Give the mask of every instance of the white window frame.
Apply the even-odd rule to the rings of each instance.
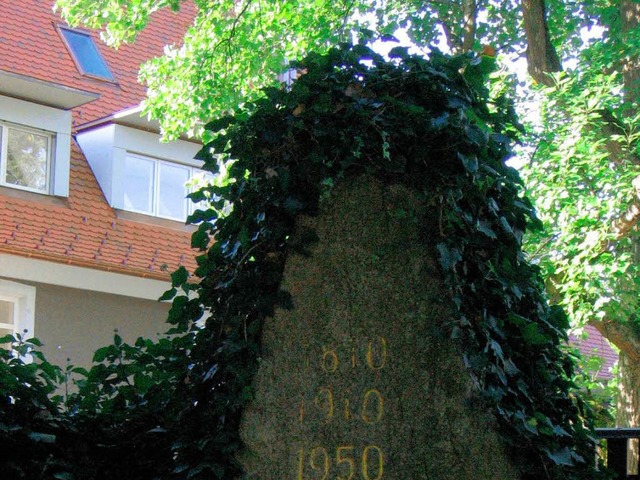
[[[35,310],[36,288],[32,286],[22,284],[5,280],[0,280],[0,300],[7,302],[13,303],[13,324],[0,323],[0,327],[4,329],[12,329],[13,335],[20,334],[23,340],[34,337],[35,317]]]
[[[107,82],[115,83],[115,77],[105,58],[100,51],[97,44],[92,36],[89,32],[68,27],[69,26],[58,25],[61,36],[78,70],[82,75]],[[65,32],[75,35],[83,37],[89,42],[91,52],[85,52],[94,57],[94,61],[97,60],[105,70],[106,74],[93,73],[85,69],[85,59],[81,54],[74,46]]]
[[[0,122],[18,129],[49,135],[50,140],[48,166],[47,191],[26,188],[16,185],[0,182],[2,186],[45,194],[66,197],[69,193],[69,184],[72,112],[0,95]],[[5,162],[1,159],[0,164]]]
[[[49,194],[51,189],[51,175],[55,136],[52,132],[6,122],[0,121],[0,185],[12,188],[29,191],[37,193]],[[9,130],[36,134],[47,138],[47,152],[45,178],[45,184],[44,189],[33,188],[26,186],[14,184],[6,181],[7,168],[8,162],[8,146]]]
[[[182,217],[173,217],[165,215],[161,215],[159,211],[160,199],[160,166],[165,165],[182,168],[188,171],[188,179],[190,179],[200,171],[199,168],[176,162],[164,160],[132,152],[128,152],[125,156],[153,162],[153,175],[151,189],[152,198],[151,203],[152,207],[149,211],[126,208],[126,210],[136,213],[144,214],[166,219],[178,221],[185,221],[188,215],[192,213],[191,202],[186,196],[189,192],[185,185],[184,209],[185,215]]]

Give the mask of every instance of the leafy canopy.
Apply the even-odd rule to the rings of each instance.
[[[560,351],[567,319],[546,304],[537,272],[523,257],[520,244],[527,224],[534,221],[531,204],[521,197],[518,174],[503,163],[510,154],[510,139],[518,129],[509,100],[501,95],[490,98],[485,79],[495,67],[493,58],[447,57],[434,53],[429,61],[396,48],[389,63],[363,45],[346,45],[309,56],[296,66],[305,73],[287,90],[270,88],[235,114],[207,124],[216,138],[200,152],[206,168],[216,174],[220,164],[217,154],[233,159],[226,171],[229,181],[203,187],[192,199],[209,199],[213,208],[197,211],[189,221],[199,224],[192,243],[201,250],[193,284],[184,268],[175,272],[165,299],[174,298],[169,319],[174,337],[156,344],[141,339],[134,348],[116,338],[114,344],[96,352],[97,364],[87,375],[68,415],[51,411],[52,417],[70,421],[49,423],[47,432],[57,438],[49,445],[26,441],[24,451],[41,452],[26,464],[13,464],[11,472],[42,472],[54,460],[57,478],[149,478],[220,479],[237,478],[242,473],[236,459],[243,446],[238,432],[242,411],[253,396],[251,383],[259,364],[262,322],[278,308],[292,308],[289,296],[280,286],[287,254],[307,250],[315,235],[293,235],[299,215],[317,215],[322,202],[331,199],[331,186],[347,178],[374,176],[388,184],[404,184],[422,198],[427,208],[423,218],[406,217],[428,227],[424,247],[438,259],[457,314],[443,333],[458,338],[466,365],[494,416],[505,444],[523,479],[597,479],[589,413],[573,390],[571,361]],[[6,444],[17,421],[0,433],[0,441]],[[209,314],[203,327],[196,325],[205,310]]]
[[[472,2],[408,0],[273,0],[268,2],[252,0],[192,0],[197,9],[193,24],[185,36],[183,45],[166,48],[166,55],[146,63],[141,70],[141,79],[149,88],[145,104],[147,113],[160,120],[166,137],[172,138],[184,133],[199,134],[209,120],[234,111],[237,106],[263,95],[261,87],[278,85],[277,76],[285,71],[289,60],[301,58],[310,52],[326,52],[330,46],[357,38],[387,38],[402,27],[415,45],[428,50],[427,45],[445,43],[454,54],[480,49],[480,42],[494,46],[507,56],[522,56],[527,47],[521,27],[522,17],[520,2],[513,0]],[[177,0],[56,0],[56,7],[68,22],[103,29],[105,40],[113,46],[132,39],[152,20],[154,12],[162,8],[186,8],[186,2]],[[550,20],[563,33],[555,38],[558,44],[575,43],[579,26],[589,22],[589,12],[584,9],[575,12],[564,2],[556,0],[551,2],[554,13]],[[468,32],[470,24],[474,25],[472,36]]]

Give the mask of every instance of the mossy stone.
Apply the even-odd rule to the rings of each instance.
[[[254,383],[256,397],[245,412],[240,430],[246,445],[240,459],[249,478],[263,480],[381,480],[511,480],[517,477],[505,456],[490,413],[485,408],[462,363],[460,350],[450,338],[451,306],[436,262],[437,218],[429,225],[424,225],[424,203],[404,187],[384,185],[378,181],[365,177],[338,185],[324,203],[319,217],[299,219],[299,227],[312,227],[320,238],[309,256],[291,254],[286,263],[283,288],[293,294],[294,310],[279,311],[264,324],[262,361]],[[424,235],[434,240],[430,248],[425,248]]]

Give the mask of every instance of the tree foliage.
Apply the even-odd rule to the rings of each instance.
[[[639,117],[640,38],[639,34],[640,6],[635,2],[621,0],[617,2],[583,2],[577,12],[589,21],[577,23],[596,29],[600,33],[562,50],[564,58],[572,67],[556,77],[551,87],[540,92],[540,121],[531,125],[531,157],[523,169],[530,194],[536,198],[538,211],[546,228],[530,238],[530,253],[543,269],[553,298],[565,307],[575,326],[593,325],[621,350],[622,358],[632,359],[631,366],[640,356],[638,315],[640,287],[638,222],[640,218],[640,133],[637,128]],[[620,369],[621,391],[617,422],[626,426],[638,426],[640,407],[638,376],[623,361]]]
[[[322,118],[331,96],[312,101],[289,105],[274,86],[288,61],[310,51],[325,52],[337,42],[355,35],[366,38],[391,36],[399,26],[422,48],[440,39],[455,53],[480,49],[480,43],[495,46],[506,60],[527,54],[532,75],[542,85],[542,127],[530,125],[535,152],[526,176],[547,229],[532,237],[532,253],[550,280],[552,296],[566,306],[573,322],[594,324],[623,349],[639,359],[637,317],[637,230],[640,208],[636,186],[638,158],[637,105],[640,6],[631,0],[583,2],[553,0],[493,1],[282,1],[194,0],[199,12],[182,45],[144,66],[142,78],[149,86],[148,112],[161,119],[167,136],[201,130],[210,119],[227,115],[206,130],[216,149],[240,160],[255,143],[268,150],[287,129],[305,128],[306,114]],[[261,317],[287,300],[278,290],[278,271],[290,247],[285,240],[295,214],[310,208],[342,174],[360,169],[364,153],[372,144],[385,162],[383,178],[400,178],[415,167],[412,156],[394,149],[389,127],[371,119],[366,129],[352,133],[347,139],[367,138],[342,150],[338,141],[301,175],[307,179],[299,197],[281,196],[297,188],[288,163],[248,165],[237,159],[228,172],[234,182],[207,187],[193,198],[212,198],[216,211],[230,214],[212,223],[213,213],[197,213],[193,220],[202,222],[193,244],[207,249],[214,233],[219,240],[199,261],[200,287],[188,283],[185,271],[174,273],[174,287],[167,296],[201,287],[197,301],[181,295],[175,300],[171,318],[190,342],[187,373],[177,367],[167,380],[175,389],[162,408],[177,415],[193,437],[185,437],[165,418],[144,435],[162,433],[161,452],[171,452],[175,475],[228,477],[238,471],[230,459],[239,446],[236,426],[242,407],[252,393],[246,388],[256,366],[251,360],[260,345],[246,340],[259,333]],[[442,191],[443,212],[457,212],[450,218],[451,237],[437,245],[442,267],[449,275],[461,315],[455,329],[468,349],[467,364],[494,403],[499,419],[521,465],[530,465],[533,478],[586,478],[588,441],[582,427],[581,406],[565,401],[571,367],[556,355],[562,321],[545,307],[535,291],[522,292],[520,275],[533,276],[516,252],[529,206],[518,198],[511,174],[492,163],[481,163],[462,150],[454,163],[439,165],[445,172],[455,164],[466,189]],[[180,0],[138,0],[131,2],[100,0],[58,0],[57,6],[70,21],[105,28],[107,40],[114,44],[133,37],[160,7],[180,8]],[[140,375],[136,386],[125,373],[148,363],[126,361],[142,354],[120,346],[104,358],[114,360],[88,383],[101,401],[94,403],[94,414],[114,408],[122,413],[120,426],[151,426],[152,414],[140,425],[127,416],[140,413],[138,389],[153,388],[155,375]],[[431,117],[433,133],[459,132],[459,137],[441,137],[455,145],[460,137],[504,161],[506,143],[491,135],[505,134],[509,107],[499,103],[490,111],[448,106]],[[468,238],[499,239],[508,235],[503,258],[469,269],[473,256],[482,257],[477,245],[456,244],[464,231]],[[246,135],[234,146],[232,132],[264,119],[269,108],[288,113],[291,124],[262,125],[271,135]],[[479,319],[465,302],[482,297],[512,302],[496,315],[485,309]],[[498,184],[519,212],[510,217],[494,207],[488,192]],[[544,360],[557,362],[556,367],[536,363],[527,370],[520,363],[533,349],[550,349]],[[529,391],[524,372],[552,384],[556,391]],[[189,321],[200,316],[204,305],[213,312],[206,329],[196,334]],[[515,306],[538,309],[535,322],[527,315],[503,316]],[[603,38],[585,43],[582,33],[593,26],[603,28]],[[481,216],[469,199],[480,191],[487,210]],[[462,82],[482,93],[479,76],[465,75]],[[279,203],[254,211],[263,192]],[[406,68],[417,68],[421,61],[396,51]],[[405,115],[396,127],[416,118],[416,111],[397,109]],[[323,62],[310,56],[305,77]],[[212,404],[210,392],[229,401]],[[570,448],[567,432],[581,446]],[[561,66],[576,65],[551,76]],[[362,113],[373,107],[364,101]],[[524,342],[514,347],[509,338]],[[565,417],[555,408],[561,403]]]
[[[287,61],[302,57],[309,52],[323,52],[340,41],[351,40],[353,36],[387,38],[403,27],[413,43],[428,50],[428,46],[442,41],[454,54],[480,49],[480,42],[494,46],[506,54],[522,54],[527,48],[525,32],[520,26],[523,15],[520,2],[488,0],[433,1],[415,0],[387,0],[376,2],[369,0],[280,0],[267,2],[252,0],[193,0],[198,10],[192,26],[186,34],[183,45],[169,48],[166,55],[148,62],[141,70],[141,78],[149,87],[145,111],[161,121],[164,132],[170,139],[186,132],[201,133],[203,125],[211,119],[232,111],[237,105],[254,100],[262,94],[262,86],[277,86],[277,76],[287,69]],[[113,46],[132,39],[152,18],[152,13],[162,8],[178,9],[185,0],[150,0],[122,1],[100,0],[57,0],[56,5],[60,12],[69,22],[103,29],[105,40]],[[563,2],[555,1],[556,15],[564,14],[575,22]],[[545,9],[542,0],[527,0],[527,4],[537,5],[540,14]],[[544,19],[534,17],[525,24],[538,24]],[[533,38],[545,39],[537,29]]]
[[[320,203],[331,198],[331,186],[347,178],[374,176],[388,184],[404,184],[420,196],[427,207],[424,217],[411,219],[425,228],[424,246],[438,258],[456,313],[444,333],[458,339],[466,366],[494,417],[505,445],[522,479],[597,479],[589,410],[574,393],[571,361],[561,350],[566,320],[562,312],[547,305],[537,270],[526,262],[520,248],[526,226],[534,221],[531,204],[521,197],[518,173],[504,164],[518,128],[509,100],[502,95],[489,99],[485,81],[495,65],[493,58],[433,54],[429,61],[396,48],[389,63],[363,45],[345,46],[309,56],[296,67],[305,72],[288,91],[272,88],[237,112],[206,125],[218,135],[200,152],[206,168],[216,174],[220,155],[230,159],[227,182],[206,186],[191,196],[196,201],[209,199],[212,208],[197,211],[189,220],[200,225],[191,242],[202,250],[193,282],[184,268],[175,272],[165,299],[173,298],[169,321],[174,325],[171,338],[128,346],[116,335],[113,345],[96,351],[96,364],[80,381],[80,392],[67,402],[69,409],[56,425],[46,458],[57,460],[56,478],[150,478],[229,479],[242,476],[236,457],[242,446],[238,430],[242,411],[252,397],[251,381],[258,367],[263,320],[278,308],[292,308],[290,296],[279,287],[288,253],[307,250],[315,235],[293,235],[299,215],[317,215]],[[13,472],[45,475],[46,463],[42,456],[27,465],[15,465]],[[209,314],[203,327],[196,324],[206,310]],[[38,448],[36,443],[26,444],[25,451]]]

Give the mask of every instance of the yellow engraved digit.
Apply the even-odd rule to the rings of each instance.
[[[298,450],[298,469],[297,480],[303,480],[304,464],[304,448],[303,450],[302,448]]]
[[[299,412],[299,422],[302,423],[303,423],[305,410],[304,409],[304,396],[303,394],[301,401]]]
[[[330,461],[329,456],[326,449],[322,447],[317,447],[312,449],[310,455],[309,464],[313,470],[318,470],[322,468],[324,469],[323,476],[318,480],[328,480],[329,476]],[[318,466],[316,462],[317,457],[319,452],[321,456],[322,465]]]
[[[356,356],[355,347],[352,347],[352,359],[351,357],[352,368],[356,369]]]
[[[364,422],[368,424],[372,424],[377,423],[382,419],[384,411],[384,402],[383,398],[381,394],[378,390],[374,389],[370,389],[365,393],[362,406],[362,410],[361,417]],[[373,400],[374,398],[376,402],[376,413],[374,417],[369,415],[369,405]]]
[[[350,414],[349,401],[348,399],[344,399],[344,418],[345,420],[349,420],[350,418]]]
[[[337,476],[337,480],[352,480],[355,472],[355,462],[353,456],[353,451],[354,447],[350,445],[336,447],[336,464],[338,468],[343,464],[346,464],[348,471],[348,475],[344,477],[339,475]]]
[[[339,363],[337,354],[334,350],[328,349],[325,347],[323,347],[323,353],[321,366],[324,371],[330,373],[334,373],[338,368]]]
[[[382,480],[384,473],[384,460],[382,451],[379,447],[374,445],[371,445],[364,448],[362,459],[362,473],[364,480]],[[369,474],[369,456],[372,451],[376,452],[378,458],[377,473],[375,477],[371,477]]]
[[[330,389],[326,387],[321,387],[318,392],[315,398],[315,404],[325,412],[326,421],[332,419],[334,411],[333,395]],[[323,408],[322,404],[326,404],[326,408]]]
[[[368,347],[366,356],[367,364],[372,370],[379,370],[385,367],[387,356],[387,348],[386,339],[383,337],[379,337],[380,343],[380,360],[377,366],[374,362],[373,346],[373,342],[371,341],[368,342]]]

